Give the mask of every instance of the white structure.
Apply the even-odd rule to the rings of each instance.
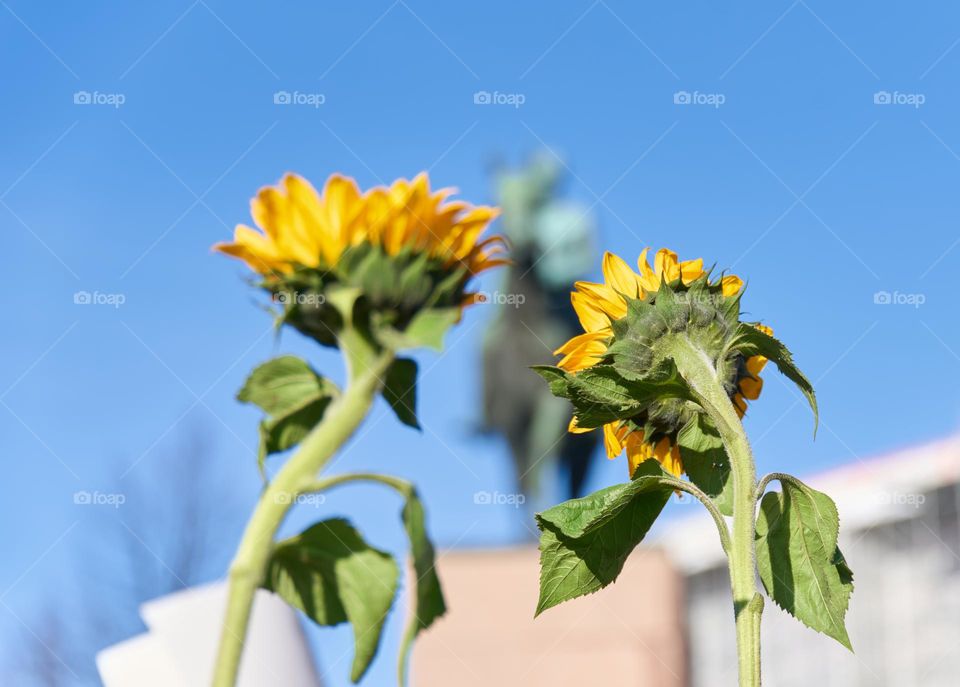
[[[97,665],[105,687],[209,687],[226,604],[226,586],[220,583],[187,589],[149,602],[141,606],[141,616],[148,628],[148,632],[106,649],[97,655]],[[266,685],[283,685],[287,687],[320,687],[309,650],[295,611],[280,598],[261,589],[256,596],[238,680],[238,687],[262,687]]]
[[[762,620],[764,687],[819,686],[932,687],[960,685],[960,443],[960,439],[951,439],[860,462],[811,478],[800,477],[811,486],[830,495],[837,502],[841,524],[840,547],[854,573],[854,591],[846,620],[855,655],[834,641],[803,626],[768,600]],[[660,540],[687,581],[687,641],[691,684],[700,687],[735,684],[736,659],[726,564],[711,519],[699,516],[673,526]]]

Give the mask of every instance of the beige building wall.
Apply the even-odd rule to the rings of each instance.
[[[599,592],[550,609],[533,619],[538,594],[539,554],[535,547],[487,551],[451,551],[441,554],[438,567],[450,611],[420,638],[416,646],[412,667],[414,687],[465,687],[499,685],[528,687],[602,684],[606,687],[680,687],[687,683],[683,622],[683,582],[659,549],[638,548],[629,559],[617,583]]]

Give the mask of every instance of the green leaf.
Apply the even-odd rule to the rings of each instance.
[[[559,367],[548,365],[533,365],[530,369],[540,375],[544,380],[548,382],[552,394],[564,398],[570,398],[569,393],[569,382],[567,373]]]
[[[322,418],[331,401],[339,395],[339,391],[335,385],[318,374],[303,360],[294,356],[282,356],[266,362],[254,369],[237,395],[238,401],[255,404],[269,415],[260,423],[260,445],[258,455],[258,467],[263,475],[265,459],[268,455],[286,450],[298,444]]]
[[[422,310],[416,314],[404,330],[400,331],[389,328],[385,328],[378,332],[379,339],[386,345],[396,350],[411,349],[423,347],[431,348],[437,351],[443,351],[443,340],[446,333],[461,317],[461,308],[457,307],[450,308],[431,308]]]
[[[335,394],[336,387],[315,372],[306,361],[294,356],[286,355],[269,360],[254,369],[236,396],[239,401],[256,405],[269,415],[282,416],[301,408],[308,401]]]
[[[684,469],[690,480],[713,500],[722,514],[729,516],[733,515],[733,490],[731,466],[719,434],[708,417],[702,413],[698,413],[679,431],[678,438]]]
[[[416,429],[420,429],[416,413],[417,392],[416,387],[418,366],[414,360],[405,358],[397,358],[387,370],[384,381],[383,395],[401,422]]]
[[[782,492],[768,492],[762,499],[756,530],[758,568],[766,593],[781,607],[809,627],[833,638],[852,651],[844,620],[853,586],[853,576],[837,546],[839,520],[836,506],[828,496],[805,485],[794,478],[781,479]]]
[[[299,444],[312,429],[320,422],[331,400],[329,396],[311,402],[299,409],[286,415],[262,421],[260,426],[261,436],[261,446],[264,456],[285,451]]]
[[[414,612],[407,629],[400,650],[400,674],[406,676],[406,662],[413,642],[420,632],[432,625],[434,621],[446,612],[445,602],[439,578],[435,568],[435,551],[426,531],[424,509],[416,491],[411,487],[407,492],[402,518],[409,541],[414,573],[416,577],[415,584],[416,594]]]
[[[814,434],[818,424],[818,408],[814,390],[812,385],[795,364],[791,354],[784,344],[775,338],[766,334],[752,324],[741,323],[731,346],[747,357],[758,355],[764,356],[774,363],[782,374],[795,383],[807,399],[814,415],[815,426]]]
[[[640,465],[632,482],[607,488],[583,498],[567,501],[537,515],[537,524],[541,531],[540,547],[541,555],[540,593],[536,614],[571,599],[595,592],[613,582],[619,574],[628,556],[643,539],[669,499],[673,488],[663,481],[669,477],[654,459]]]
[[[399,569],[392,556],[369,546],[345,519],[331,519],[315,524],[297,536],[279,543],[272,554],[263,587],[276,593],[320,625],[335,625],[348,620],[352,625],[355,641],[355,654],[351,674],[352,682],[358,682],[367,670],[378,648],[385,620],[396,594]]]

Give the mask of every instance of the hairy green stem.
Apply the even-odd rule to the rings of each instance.
[[[769,483],[773,481],[788,482],[798,485],[803,488],[803,484],[796,478],[791,475],[784,473],[775,472],[768,474],[761,478],[757,486],[755,494],[755,501],[759,501],[762,497]]]
[[[714,502],[708,495],[691,482],[679,479],[663,479],[662,483],[670,486],[677,490],[682,491],[698,499],[706,508],[716,524],[723,549],[729,555],[731,544],[730,535],[726,521]]]
[[[733,521],[731,546],[728,551],[729,570],[735,611],[740,687],[760,687],[760,623],[763,606],[763,598],[756,586],[755,518],[756,512],[756,473],[752,452],[741,422],[727,393],[718,378],[713,361],[681,333],[672,342],[671,353],[680,373],[688,383],[697,401],[712,420],[720,435],[731,463],[733,482]]]
[[[392,352],[379,350],[368,342],[362,334],[348,325],[340,335],[340,346],[347,360],[348,384],[343,394],[330,405],[321,422],[312,430],[262,493],[254,512],[248,523],[230,568],[227,609],[221,636],[213,683],[214,687],[233,687],[236,682],[255,593],[263,581],[276,534],[287,513],[300,494],[310,491],[316,476],[340,447],[354,432],[366,416],[375,397],[382,387],[382,379],[394,357]]]

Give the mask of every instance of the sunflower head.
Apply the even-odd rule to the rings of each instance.
[[[747,401],[758,399],[763,383],[759,375],[769,357],[792,379],[794,371],[804,385],[810,386],[793,365],[785,348],[771,336],[773,331],[761,324],[741,322],[740,306],[744,282],[734,275],[713,276],[700,259],[680,262],[675,253],[665,249],[658,251],[651,269],[644,250],[638,261],[639,272],[634,272],[621,258],[606,252],[603,262],[604,283],[578,282],[570,298],[585,331],[555,351],[562,356],[557,367],[543,366],[535,369],[550,382],[553,392],[571,400],[575,409],[570,432],[584,432],[602,428],[608,457],[614,458],[626,449],[631,476],[641,462],[654,458],[677,477],[690,467],[694,458],[702,458],[703,446],[717,438],[709,418],[696,401],[686,380],[680,375],[671,354],[671,342],[681,336],[707,358],[740,418],[746,413]]]
[[[216,244],[214,249],[242,260],[260,277],[259,285],[270,293],[281,307],[280,320],[325,344],[334,346],[344,315],[326,298],[334,291],[348,289],[357,296],[351,300],[371,329],[402,333],[424,312],[447,314],[446,320],[458,317],[462,308],[474,302],[474,295],[466,292],[471,277],[503,263],[504,240],[497,235],[481,240],[481,234],[498,213],[497,209],[449,200],[454,189],[432,191],[425,172],[410,181],[401,178],[388,187],[377,187],[362,193],[353,179],[332,174],[320,194],[302,177],[288,173],[277,186],[264,187],[251,202],[251,214],[258,229],[239,224],[233,242]]]

